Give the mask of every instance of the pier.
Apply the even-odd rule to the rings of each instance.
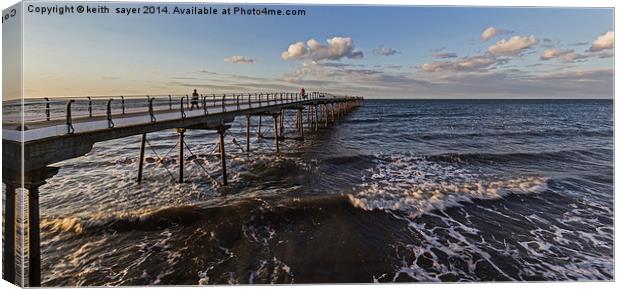
[[[175,130],[179,137],[178,148],[179,162],[176,182],[184,182],[185,140],[185,133],[189,130],[211,130],[218,134],[221,173],[222,177],[219,182],[225,187],[228,183],[226,161],[226,147],[224,138],[237,116],[245,119],[245,153],[252,151],[250,141],[252,137],[262,138],[263,118],[273,119],[275,157],[280,156],[280,143],[289,140],[284,134],[296,133],[295,141],[303,141],[306,134],[325,128],[363,103],[363,98],[356,96],[339,96],[323,92],[311,92],[304,95],[293,93],[200,94],[198,99],[189,95],[91,96],[82,97],[26,99],[13,102],[4,102],[2,142],[3,148],[3,182],[6,188],[5,209],[5,223],[3,261],[3,279],[15,284],[16,269],[16,195],[19,188],[27,191],[28,207],[26,211],[28,222],[28,286],[36,287],[41,285],[39,198],[39,188],[48,179],[57,173],[59,169],[52,164],[85,155],[91,151],[94,143],[137,135],[141,136],[135,181],[142,183],[145,151],[149,133],[167,130]],[[257,119],[256,136],[251,133],[252,119]],[[294,125],[285,119],[294,114]]]

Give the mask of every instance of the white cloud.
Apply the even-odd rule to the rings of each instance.
[[[393,55],[397,53],[399,53],[400,52],[392,48],[386,47],[382,45],[372,51],[376,55],[390,56]]]
[[[310,59],[314,61],[318,61],[327,59],[330,60],[339,60],[343,58],[356,59],[363,58],[363,53],[360,51],[356,51],[351,37],[334,37],[327,40],[327,44],[325,45],[320,44],[316,39],[309,39],[305,44],[302,42],[297,42],[290,45],[286,51],[282,52],[281,57],[285,60],[295,60]]]
[[[599,36],[593,41],[592,45],[589,50],[591,52],[596,52],[601,51],[607,49],[613,49],[614,47],[614,31],[608,31],[608,32],[600,36]]]
[[[572,49],[563,50],[556,48],[550,48],[552,49],[547,49],[543,51],[542,56],[541,54],[540,59],[545,61],[552,59],[557,58],[564,62],[573,62],[580,59],[585,59],[593,55],[576,54]]]
[[[512,31],[507,30],[494,27],[491,26],[484,30],[481,36],[481,37],[483,41],[487,41],[488,39],[492,38],[497,35],[501,35],[508,34],[512,33]]]
[[[538,43],[538,39],[532,35],[528,36],[514,36],[508,39],[504,39],[497,42],[489,47],[488,50],[491,53],[495,55],[513,56],[518,55],[523,51],[537,44]]]
[[[441,61],[429,63],[426,63],[421,66],[421,70],[424,72],[440,72],[444,71],[459,72],[463,71],[478,72],[482,72],[486,71],[493,65],[499,62],[499,61],[495,56],[488,54],[477,56],[465,57],[452,61]]]
[[[282,52],[281,56],[283,60],[299,59],[303,58],[306,54],[307,50],[303,42],[297,42],[295,43],[294,43],[289,46],[287,51],[283,52]]]
[[[542,55],[540,57],[541,60],[549,60],[553,58],[559,57],[561,54],[571,50],[562,51],[562,50],[555,48],[551,48],[553,49],[548,49],[544,51]]]
[[[225,62],[235,64],[251,64],[256,62],[256,60],[248,57],[236,55],[234,56],[228,57],[224,59]]]

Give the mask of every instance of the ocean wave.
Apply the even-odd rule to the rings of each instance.
[[[454,153],[438,154],[426,156],[427,160],[438,162],[457,163],[477,162],[482,163],[504,162],[511,161],[529,161],[552,160],[572,160],[586,156],[592,156],[597,157],[612,152],[612,150],[606,149],[591,149],[587,150],[583,149],[577,149],[575,150],[541,151],[539,152],[519,152],[497,153]]]
[[[149,211],[139,211],[110,214],[101,213],[90,215],[85,215],[62,218],[49,218],[41,220],[41,227],[43,231],[52,232],[69,232],[77,234],[92,234],[108,232],[123,232],[135,230],[160,230],[169,227],[182,224],[190,224],[200,218],[203,213],[197,206],[185,205],[183,206],[173,206],[161,209]]]
[[[378,165],[368,171],[364,181],[361,185],[359,192],[348,195],[350,201],[355,207],[365,210],[393,210],[406,212],[410,217],[415,217],[437,209],[442,210],[449,207],[459,206],[462,202],[471,202],[477,199],[499,199],[509,194],[527,194],[541,192],[546,188],[546,178],[541,176],[518,176],[510,178],[493,175],[485,175],[454,166],[436,162],[433,157],[420,157],[401,155],[395,155],[388,157],[380,157],[385,161],[380,161]]]
[[[342,207],[352,207],[346,195],[328,195],[323,196],[299,198],[283,197],[274,196],[269,198],[232,198],[228,201],[217,204],[198,203],[191,205],[181,205],[149,210],[140,210],[117,213],[106,213],[84,214],[76,216],[63,218],[55,217],[44,218],[41,222],[42,231],[50,233],[98,234],[112,232],[143,231],[159,230],[180,225],[185,226],[202,220],[231,221],[227,216],[235,215],[236,217],[251,220],[258,218],[267,214],[274,219],[279,219],[278,215],[301,215],[310,210],[336,210]],[[252,227],[238,224],[240,229],[252,239],[260,240],[251,234]]]

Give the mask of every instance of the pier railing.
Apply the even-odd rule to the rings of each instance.
[[[102,96],[38,98],[26,99],[22,101],[8,102],[3,103],[3,124],[21,124],[42,127],[64,123],[68,126],[67,133],[73,133],[73,124],[77,122],[86,122],[90,120],[107,120],[108,128],[113,128],[117,119],[145,115],[150,116],[151,122],[157,122],[157,114],[166,113],[178,113],[178,118],[187,118],[192,110],[191,117],[198,116],[197,111],[201,111],[204,115],[284,104],[307,101],[317,99],[354,98],[347,96],[338,96],[323,92],[310,92],[303,95],[296,93],[241,93],[219,94],[200,94],[197,101],[192,95],[138,95],[116,96]]]

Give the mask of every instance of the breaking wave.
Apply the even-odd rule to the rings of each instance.
[[[522,176],[506,179],[501,176],[487,175],[469,171],[468,169],[439,163],[435,161],[436,157],[419,157],[403,155],[394,155],[390,156],[378,156],[379,164],[370,170],[360,186],[361,190],[356,193],[347,195],[354,206],[365,210],[372,210],[376,209],[405,211],[412,218],[436,209],[443,209],[478,199],[484,200],[501,198],[509,194],[527,194],[540,192],[546,188],[546,178],[538,176]]]

